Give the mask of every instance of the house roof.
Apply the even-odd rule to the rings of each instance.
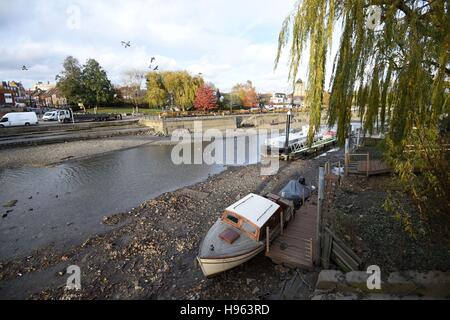
[[[280,207],[279,205],[264,197],[254,194],[250,194],[245,197],[227,208],[226,210],[236,214],[255,224],[260,229],[272,216]]]

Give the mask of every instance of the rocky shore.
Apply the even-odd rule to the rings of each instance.
[[[267,258],[261,255],[240,267],[211,279],[205,279],[195,261],[200,240],[226,206],[251,192],[262,194],[279,191],[290,179],[305,176],[308,183],[316,184],[318,167],[326,161],[327,156],[316,160],[305,160],[287,163],[282,162],[279,172],[276,176],[260,176],[260,165],[230,168],[223,173],[191,187],[168,193],[142,204],[135,210],[104,218],[103,223],[111,228],[108,232],[91,237],[81,245],[64,252],[58,252],[53,248],[44,248],[26,258],[10,261],[2,261],[0,265],[0,298],[60,299],[261,299],[275,296],[286,281],[298,271],[288,270],[274,264]],[[69,265],[77,265],[81,268],[82,290],[78,292],[68,292],[64,290],[67,277],[65,270]],[[301,275],[307,284],[303,298],[307,299],[312,292],[317,273],[312,272]]]

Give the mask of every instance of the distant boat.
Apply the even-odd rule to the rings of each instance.
[[[299,149],[308,147],[307,141],[308,135],[308,125],[302,129],[304,130],[292,129],[290,131],[288,145],[289,151],[292,151],[292,149]],[[277,150],[280,154],[284,152],[286,141],[286,135],[284,134],[277,137],[267,139],[263,145],[270,154],[272,150]],[[336,138],[336,132],[332,131],[323,131],[315,135],[314,139],[313,144],[318,142]]]
[[[269,227],[269,240],[272,240],[279,235],[282,227],[281,220],[283,216],[283,226],[292,218],[294,212],[293,203],[275,196],[268,198],[254,194],[250,194],[227,208],[222,215],[212,227],[202,241],[197,259],[205,276],[211,276],[231,269],[242,264],[256,256],[266,248],[266,228]]]

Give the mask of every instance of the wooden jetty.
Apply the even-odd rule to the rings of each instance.
[[[279,156],[280,160],[284,160],[286,161],[295,159],[301,156],[303,156],[317,153],[319,150],[323,150],[331,146],[335,146],[337,141],[334,137],[333,138],[322,140],[317,141],[314,143],[310,147],[306,146],[301,142],[297,142],[291,145],[289,154],[281,153]]]
[[[317,244],[316,238],[317,236],[317,202],[315,197],[308,201],[296,212],[295,217],[288,224],[283,233],[276,238],[266,250],[266,256],[270,258],[274,263],[281,264],[288,267],[295,267],[310,270],[314,269],[315,251]]]

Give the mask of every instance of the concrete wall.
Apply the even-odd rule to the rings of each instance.
[[[227,129],[237,129],[236,117],[232,116],[219,116],[215,117],[179,118],[170,118],[148,117],[144,118],[140,120],[140,124],[149,127],[153,128],[155,131],[164,133],[164,134],[168,135],[172,134],[175,130],[186,129],[193,133],[196,129],[195,126],[196,124],[198,128],[200,122],[202,130],[203,131],[210,129],[217,129],[221,131],[225,131]]]
[[[161,118],[155,117],[147,117],[139,120],[139,124],[143,125],[144,126],[152,128],[157,132],[164,132],[164,123]]]
[[[239,115],[200,117],[194,117],[190,118],[186,117],[174,118],[145,117],[140,120],[141,124],[152,128],[156,131],[169,135],[175,130],[180,129],[186,129],[194,133],[194,123],[201,121],[203,130],[204,131],[208,129],[217,129],[224,132],[227,129],[235,129],[239,127],[244,127],[249,126],[257,128],[272,129],[284,129],[286,124],[286,114],[282,113],[271,113],[269,114]],[[307,113],[294,113],[293,126],[298,128],[302,125],[307,125],[309,121],[309,117]]]
[[[423,272],[411,271],[395,272],[385,275],[381,275],[381,290],[369,290],[367,286],[367,280],[370,275],[363,271],[355,271],[344,274],[336,270],[322,270],[319,275],[316,286],[316,299],[322,299],[326,296],[326,292],[332,291],[345,294],[350,297],[354,294],[358,295],[365,294],[371,295],[378,294],[375,298],[393,298],[393,296],[407,296],[430,297],[444,299],[450,299],[450,272],[433,271]]]

